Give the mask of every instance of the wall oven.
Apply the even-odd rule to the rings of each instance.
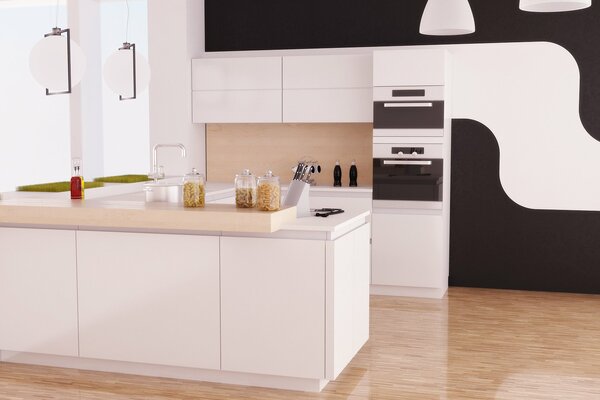
[[[442,209],[443,193],[443,153],[442,144],[422,143],[374,143],[373,148],[373,208],[409,208]]]
[[[424,87],[374,87],[373,120],[373,131],[374,137],[383,136],[429,136],[436,137],[443,136],[444,128],[444,86],[426,86]]]

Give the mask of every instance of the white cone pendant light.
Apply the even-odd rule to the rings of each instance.
[[[440,36],[469,34],[475,32],[475,25],[473,15],[468,0],[428,0],[423,13],[420,25],[420,33],[426,35],[433,35]]]
[[[48,34],[34,46],[30,54],[29,63],[31,72],[34,78],[42,87],[46,88],[46,94],[49,95],[71,93],[71,89],[79,83],[83,76],[86,65],[85,55],[81,49],[74,41],[70,40],[70,33],[69,29],[53,28],[52,32]]]
[[[135,51],[135,44],[128,43],[124,43],[122,47],[111,54],[107,59],[104,65],[103,70],[104,79],[107,85],[114,93],[118,94],[120,100],[126,100],[135,99],[137,95],[147,88],[150,80],[150,69],[147,60],[140,54]]]
[[[591,0],[520,0],[519,8],[524,11],[535,12],[557,12],[572,11],[586,8],[591,6]]]

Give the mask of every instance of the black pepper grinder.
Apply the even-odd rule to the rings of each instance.
[[[357,169],[355,160],[353,160],[349,171],[349,179],[350,177],[349,186],[352,187],[356,187],[357,185]]]
[[[342,175],[342,171],[340,165],[339,160],[336,160],[335,165],[333,172],[333,177],[334,181],[333,186],[336,187],[341,187],[342,185],[341,181]]]

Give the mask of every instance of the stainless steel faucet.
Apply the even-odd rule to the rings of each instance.
[[[157,152],[159,148],[168,147],[173,147],[181,149],[181,156],[186,158],[186,150],[184,145],[180,143],[176,143],[174,144],[157,144],[153,146],[153,168],[152,172],[148,176],[154,179],[155,183],[159,179],[163,179],[165,175],[163,170],[161,165],[159,171],[159,166],[157,160]]]

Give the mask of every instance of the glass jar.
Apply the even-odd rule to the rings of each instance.
[[[183,183],[183,199],[184,207],[205,207],[205,187],[204,176],[198,172],[194,167],[191,173],[185,175]]]
[[[236,207],[241,208],[251,208],[256,206],[257,193],[256,178],[251,172],[247,169],[240,174],[236,175],[235,180],[235,189]]]
[[[259,210],[266,211],[276,211],[280,209],[280,187],[279,178],[273,175],[271,171],[267,171],[265,175],[258,178],[257,199],[257,206]]]

